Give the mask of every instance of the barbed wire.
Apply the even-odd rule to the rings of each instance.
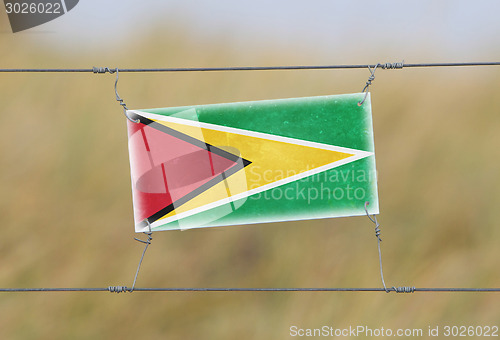
[[[382,292],[386,293],[386,288],[177,288],[173,287],[161,288],[142,288],[134,287],[133,292],[222,292]],[[105,288],[0,288],[0,293],[3,292],[112,292],[116,293],[127,292],[132,292],[130,289],[124,286],[112,286]],[[393,290],[397,293],[412,293],[451,292],[456,293],[479,292],[500,292],[500,288],[428,288],[406,287],[398,287],[407,289]]]
[[[479,66],[500,66],[500,62],[455,62],[433,63],[410,63],[399,62],[395,63],[358,64],[330,65],[309,65],[287,66],[246,66],[224,67],[190,67],[168,68],[118,68],[104,67],[82,68],[9,68],[0,69],[0,72],[21,73],[42,73],[46,72],[68,73],[110,73],[117,70],[122,73],[127,72],[192,72],[237,71],[257,71],[280,70],[314,70],[337,69],[362,69],[378,67],[384,69],[418,68],[429,67],[456,67]]]

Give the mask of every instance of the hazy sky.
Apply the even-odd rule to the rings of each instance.
[[[254,0],[250,1],[204,0],[187,1],[183,0],[80,0],[79,5],[65,16],[39,27],[21,34],[38,34],[41,40],[55,44],[71,45],[74,50],[106,46],[116,46],[125,42],[130,46],[139,41],[147,31],[161,22],[189,32],[193,38],[202,41],[222,38],[241,50],[252,51],[262,49],[290,47],[300,50],[311,49],[319,53],[349,55],[360,61],[372,51],[378,51],[376,55],[398,58],[417,56],[426,60],[484,60],[499,59],[500,14],[500,0],[383,0],[379,1],[331,0],[302,1],[294,0]],[[164,32],[165,36],[174,33]]]

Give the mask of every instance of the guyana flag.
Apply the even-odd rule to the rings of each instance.
[[[150,225],[153,231],[247,224],[364,215],[364,202],[369,201],[369,213],[378,214],[378,201],[370,97],[362,105],[358,105],[365,94],[353,94],[194,106],[127,111],[129,117],[139,122],[128,122],[128,133],[135,226],[136,232],[147,231]]]

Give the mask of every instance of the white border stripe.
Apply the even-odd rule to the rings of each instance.
[[[307,177],[365,158],[375,153],[354,149],[341,147],[280,136],[234,128],[173,117],[153,114],[135,110],[130,110],[126,113],[134,113],[140,116],[151,119],[175,123],[225,132],[249,136],[264,139],[317,148],[327,150],[353,154],[352,156],[282,179],[220,200],[202,206],[167,218],[156,221],[150,225],[155,228],[171,222],[197,214],[231,202],[246,197]]]

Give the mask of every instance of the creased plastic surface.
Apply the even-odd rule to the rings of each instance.
[[[288,99],[144,110],[129,110],[128,114],[140,123],[128,122],[129,144],[135,224],[137,232],[147,231],[149,222],[154,231],[308,219],[364,215],[364,202],[369,201],[369,212],[378,214],[378,202],[370,99],[369,95],[363,106],[358,104],[365,94],[344,95]]]

